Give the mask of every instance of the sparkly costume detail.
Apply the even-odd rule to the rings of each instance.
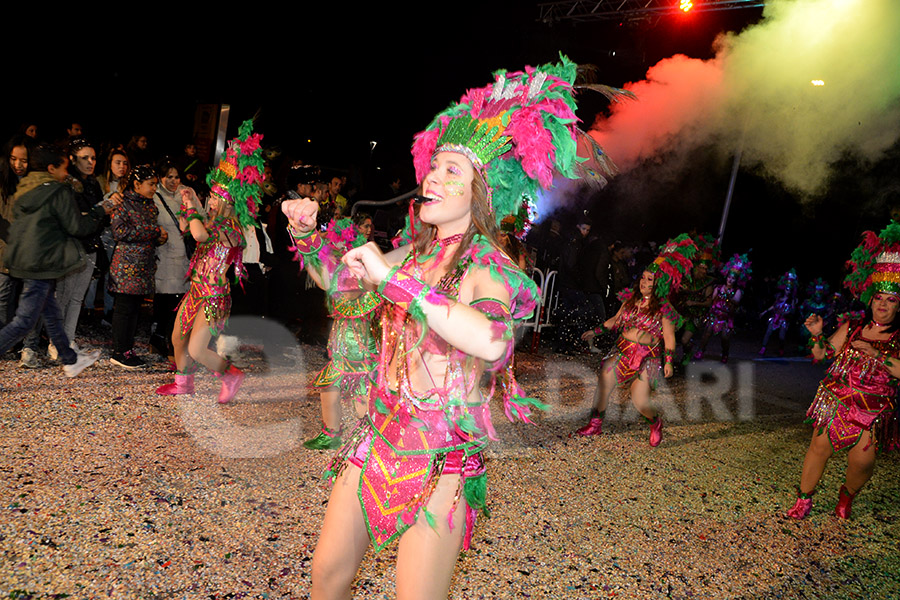
[[[807,412],[808,422],[813,422],[818,432],[827,431],[834,450],[849,448],[857,443],[864,430],[871,431],[878,450],[896,450],[899,440],[897,415],[895,411],[895,399],[898,382],[885,367],[882,359],[872,357],[850,346],[852,342],[858,339],[868,342],[881,353],[894,357],[900,354],[900,333],[894,333],[889,340],[879,341],[862,338],[863,325],[859,322],[850,324],[850,334],[822,382],[812,403]]]
[[[361,420],[325,474],[336,478],[348,461],[360,467],[359,495],[369,534],[377,552],[399,536],[421,516],[433,525],[435,517],[425,509],[441,475],[461,476],[453,506],[446,518],[451,519],[461,499],[466,501],[464,548],[468,549],[478,510],[485,511],[486,478],[482,452],[490,439],[497,439],[490,418],[488,400],[499,382],[508,418],[516,416],[528,421],[528,404],[537,405],[535,401],[521,398],[521,391],[512,374],[511,352],[503,359],[490,365],[456,350],[399,305],[383,304],[381,322],[381,356],[375,385],[370,396],[368,415]],[[512,311],[499,301],[488,299],[475,300],[471,305],[489,317],[505,340],[513,318],[521,319],[533,310],[535,289],[524,276],[518,286],[509,275],[518,271],[508,258],[494,250],[478,235],[461,260],[426,296],[428,303],[455,303],[460,284],[471,267],[484,265],[506,281],[512,301]],[[444,373],[426,373],[432,383],[429,390],[413,389],[410,372],[426,369],[426,355],[447,357]],[[492,370],[491,392],[483,398],[477,387],[484,369]],[[410,276],[420,276],[420,267],[409,254],[400,269]],[[396,392],[389,385],[388,365],[397,366]]]
[[[723,333],[732,333],[734,330],[733,318],[738,304],[733,301],[738,289],[737,287],[728,288],[724,286],[720,286],[715,290],[713,301],[705,321],[708,331],[710,335],[715,335]]]
[[[190,289],[179,304],[182,309],[180,328],[182,336],[188,336],[198,311],[202,309],[211,331],[215,335],[221,334],[231,310],[230,286],[226,274],[230,266],[234,264],[236,277],[241,277],[244,272],[242,257],[244,240],[243,235],[235,220],[216,220],[208,226],[209,236],[205,242],[199,244],[192,258],[188,275],[191,281]],[[232,247],[226,246],[220,239],[220,232],[225,233],[232,242],[238,242]]]

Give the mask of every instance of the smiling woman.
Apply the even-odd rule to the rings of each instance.
[[[498,241],[499,222],[513,214],[523,225],[539,189],[551,188],[554,171],[573,178],[576,134],[572,88],[577,66],[563,58],[562,63],[497,76],[492,85],[471,91],[417,136],[412,150],[423,203],[411,208],[410,218],[393,251],[384,255],[372,242],[352,249],[339,258],[315,229],[318,206],[310,198],[283,203],[299,255],[327,286],[335,279],[346,292],[377,291],[382,318],[379,359],[366,412],[326,472],[335,483],[312,564],[313,599],[347,597],[358,566],[371,542],[377,552],[397,540],[397,598],[446,598],[458,551],[469,547],[478,511],[486,510],[486,470],[482,452],[494,434],[488,402],[478,383],[486,372],[502,391],[506,415],[527,420],[536,401],[525,398],[512,373],[513,326],[532,313],[538,293],[534,284],[503,251]]]

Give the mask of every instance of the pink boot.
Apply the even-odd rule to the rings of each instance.
[[[651,447],[657,447],[661,443],[662,437],[662,422],[658,415],[655,421],[651,424],[650,429],[650,433],[649,442]]]
[[[180,395],[185,394],[192,395],[194,392],[194,374],[180,374],[176,372],[175,377],[175,382],[163,385],[157,388],[156,393],[160,395]]]
[[[839,500],[835,510],[835,516],[841,519],[849,519],[850,517],[852,503],[857,494],[850,494],[846,486],[842,485],[839,492]]]
[[[798,494],[798,497],[794,506],[786,512],[786,517],[793,519],[800,520],[804,519],[811,512],[812,502],[811,494]],[[803,495],[810,496],[804,498]]]
[[[244,378],[244,372],[230,364],[227,369],[221,375],[217,375],[223,384],[218,398],[218,402],[224,404],[229,402],[233,399],[240,387]]]
[[[602,434],[601,427],[602,429],[602,418],[598,417],[592,417],[588,424],[576,431],[577,435],[586,436],[598,435]]]

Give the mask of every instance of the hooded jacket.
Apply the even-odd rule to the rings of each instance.
[[[13,216],[8,242],[2,257],[2,263],[8,269],[11,276],[23,279],[56,279],[86,264],[84,248],[77,238],[98,230],[105,212],[101,206],[93,206],[87,214],[80,213],[72,188],[68,185],[58,182],[46,171],[28,173],[20,182],[14,199]]]

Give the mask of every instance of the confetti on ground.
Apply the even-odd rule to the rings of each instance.
[[[453,599],[506,598],[900,598],[900,462],[895,454],[880,457],[873,480],[855,502],[853,519],[844,523],[831,517],[846,459],[840,454],[827,467],[811,517],[800,523],[779,517],[790,506],[810,431],[801,419],[823,368],[797,361],[742,361],[739,345],[728,368],[709,361],[675,377],[655,397],[665,417],[664,442],[655,450],[647,444],[648,429],[621,394],[611,406],[602,436],[582,440],[569,434],[583,422],[594,390],[596,358],[518,354],[517,367],[524,388],[551,404],[534,426],[504,423],[499,406],[493,411],[501,441],[487,451],[491,517],[479,520],[471,550],[458,560],[450,594]],[[304,450],[299,443],[318,432],[319,399],[308,385],[324,361],[321,347],[300,346],[282,355],[266,356],[253,347],[239,359],[250,375],[233,405],[216,405],[217,381],[200,375],[195,398],[157,397],[152,391],[170,378],[160,360],[143,372],[123,372],[104,360],[74,380],[65,379],[57,366],[25,371],[12,360],[0,360],[0,512],[0,598],[307,598],[310,566],[328,496],[319,479],[329,454]],[[354,598],[392,598],[396,546],[366,557],[354,585]]]

